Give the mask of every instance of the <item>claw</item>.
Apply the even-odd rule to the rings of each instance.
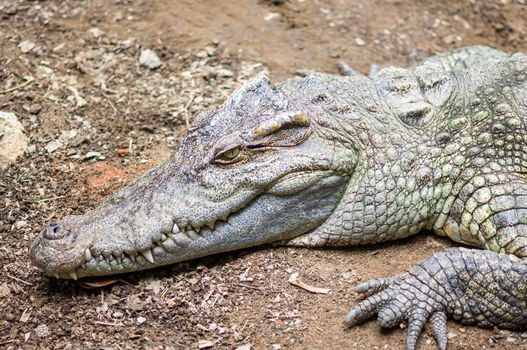
[[[345,320],[349,327],[353,327],[353,326],[370,318],[376,314],[380,308],[384,306],[389,299],[388,293],[383,293],[371,296],[362,301],[347,314]]]

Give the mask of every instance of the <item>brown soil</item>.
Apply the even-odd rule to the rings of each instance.
[[[405,334],[403,330],[382,331],[373,321],[348,331],[343,325],[343,316],[359,298],[352,288],[361,281],[400,272],[452,243],[424,233],[407,240],[375,246],[316,250],[275,247],[264,247],[214,256],[184,264],[123,276],[121,282],[101,289],[86,290],[71,282],[46,279],[28,260],[27,249],[40,228],[52,218],[87,211],[143,170],[165,160],[186,131],[185,122],[196,110],[217,105],[245,80],[265,70],[278,82],[305,68],[336,73],[336,60],[343,59],[362,72],[368,72],[371,65],[409,65],[435,52],[471,44],[484,44],[510,51],[527,51],[527,10],[522,0],[480,1],[385,0],[195,1],[144,0],[38,1],[0,0],[0,110],[18,114],[32,145],[19,161],[0,173],[0,348],[100,348],[197,349],[200,341],[213,341],[214,348],[267,349],[280,348],[303,349],[403,349]],[[527,349],[526,333],[471,328],[450,322],[450,349]],[[314,295],[287,283],[289,275],[297,271],[306,283],[332,289],[329,294]],[[155,72],[138,65],[138,56],[142,48],[154,49],[164,64]],[[428,328],[419,342],[420,349],[435,349],[435,342]],[[25,39],[37,44],[33,51],[23,54],[18,46]],[[51,153],[44,148],[60,138],[64,145]],[[100,152],[92,157],[86,157],[90,151]]]

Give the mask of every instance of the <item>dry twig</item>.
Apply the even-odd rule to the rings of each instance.
[[[298,273],[293,273],[288,280],[289,283],[293,285],[308,291],[312,293],[319,294],[328,294],[330,291],[330,289],[311,286],[303,282],[299,279],[298,278]]]

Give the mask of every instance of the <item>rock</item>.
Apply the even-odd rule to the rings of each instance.
[[[18,231],[19,230],[27,226],[28,226],[28,225],[27,221],[23,220],[22,220],[15,222],[15,227]]]
[[[5,297],[9,295],[10,295],[11,291],[7,284],[7,283],[3,282],[5,283],[0,284],[0,299],[1,297]]]
[[[120,149],[116,149],[116,153],[121,157],[123,157],[129,155],[129,153],[130,153],[128,148],[118,148]]]
[[[49,335],[49,331],[48,326],[44,324],[40,324],[40,325],[36,327],[34,331],[38,338],[39,337],[46,337]]]
[[[204,58],[208,57],[208,53],[204,50],[201,50],[196,53],[196,57],[200,58]]]
[[[28,40],[23,40],[25,41],[20,42],[18,46],[23,53],[27,53],[34,49],[36,45],[35,43]]]
[[[74,147],[77,147],[84,143],[90,143],[90,139],[85,135],[81,134],[77,134],[77,135],[69,140],[69,144]]]
[[[456,41],[456,36],[451,34],[449,34],[442,38],[442,41],[446,44],[454,44]]]
[[[28,139],[24,132],[23,126],[18,120],[16,114],[0,111],[0,168],[5,168],[7,164],[15,162],[17,157],[23,154],[28,146]]]
[[[90,151],[85,155],[83,159],[85,160],[89,160],[95,158],[97,158],[99,160],[104,160],[105,158],[105,157],[101,155],[101,153],[94,151]]]
[[[357,276],[355,272],[353,271],[349,271],[351,272],[345,272],[341,274],[344,280],[351,282],[352,282],[357,280]]]
[[[276,12],[269,12],[264,18],[265,21],[270,21],[274,19],[277,19],[281,17],[281,14]]]
[[[133,46],[135,39],[136,38],[130,37],[120,43],[123,49],[127,49]]]
[[[60,136],[59,137],[59,141],[66,145],[69,144],[69,141],[75,138],[78,134],[78,130],[76,129],[72,129],[67,131],[62,131]]]
[[[141,51],[139,59],[140,66],[141,65],[153,70],[158,68],[161,66],[161,62],[159,58],[155,52],[149,49],[146,49]]]
[[[34,115],[38,115],[42,109],[42,107],[38,104],[31,104],[28,109],[27,111],[31,114]]]
[[[212,46],[206,46],[204,49],[207,53],[208,56],[211,57],[215,55],[216,51],[216,49]]]
[[[53,140],[49,142],[44,147],[48,153],[52,153],[63,146],[63,143],[59,140]]]
[[[3,5],[6,6],[2,9],[0,6],[0,10],[3,10],[3,14],[4,13],[9,16],[11,16],[15,15],[18,11],[18,4],[14,3]]]
[[[44,52],[42,48],[38,46],[34,47],[36,48],[33,48],[32,52],[37,56],[41,56],[45,53]]]
[[[96,312],[99,313],[106,313],[108,310],[108,303],[104,302],[104,303],[97,307],[96,308]]]
[[[139,325],[144,323],[145,321],[146,323],[146,318],[142,317],[138,317],[136,320]]]
[[[48,78],[54,73],[53,69],[43,65],[39,65],[36,70],[36,74],[37,78],[42,79]]]
[[[132,294],[127,297],[126,302],[126,307],[134,311],[140,311],[144,309],[147,305],[151,303],[151,297],[149,297],[145,300],[143,300],[137,295]]]
[[[154,279],[156,280],[152,280],[148,281],[146,286],[145,287],[146,290],[150,290],[155,294],[159,294],[164,288],[164,287],[160,280]]]
[[[217,75],[221,77],[226,77],[224,78],[232,77],[234,76],[234,72],[231,70],[223,68],[219,68],[221,69],[216,70]]]
[[[200,340],[198,343],[198,348],[201,350],[201,349],[205,349],[212,348],[214,346],[214,342],[213,342],[209,340]]]
[[[238,350],[251,350],[252,348],[253,347],[249,344],[246,344],[239,346],[235,349]]]
[[[354,41],[357,46],[364,46],[366,45],[366,41],[361,38],[357,37]]]
[[[100,37],[105,33],[98,28],[95,27],[88,30],[88,32],[96,39]]]

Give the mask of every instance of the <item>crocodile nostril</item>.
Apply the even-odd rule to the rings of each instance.
[[[52,223],[44,230],[43,234],[44,238],[51,240],[54,240],[63,238],[68,232],[68,230],[64,228],[64,227],[57,223]]]

